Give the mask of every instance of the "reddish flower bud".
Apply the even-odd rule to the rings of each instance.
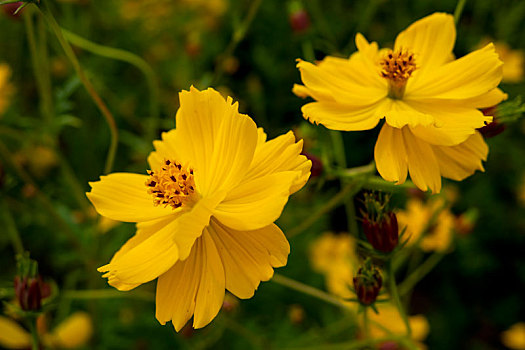
[[[385,253],[391,252],[398,244],[398,225],[397,218],[394,212],[389,212],[383,214],[378,221],[371,220],[366,214],[363,220],[363,229],[366,237],[369,242],[375,249]]]
[[[500,123],[497,118],[496,114],[497,110],[496,106],[486,108],[482,110],[482,113],[487,116],[493,116],[493,121],[490,123],[478,129],[477,130],[486,138],[490,138],[498,135],[503,132],[506,128],[505,124]]]
[[[310,26],[310,19],[308,14],[304,9],[300,9],[295,11],[294,11],[290,14],[289,19],[290,25],[292,29],[295,33],[302,33],[306,31]]]
[[[311,173],[311,178],[316,177],[321,175],[323,171],[323,164],[320,158],[308,152],[304,151],[301,154],[305,156],[312,162]]]
[[[14,287],[16,296],[20,306],[23,310],[28,311],[36,311],[41,310],[42,300],[50,295],[50,289],[48,284],[43,282],[40,276],[34,277],[24,277],[16,276],[14,280]]]
[[[382,286],[382,278],[379,272],[376,268],[366,269],[362,267],[358,270],[357,276],[353,278],[354,289],[361,304],[365,305],[369,305],[373,304],[376,300]]]

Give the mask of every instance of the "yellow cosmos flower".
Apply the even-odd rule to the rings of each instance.
[[[358,51],[346,59],[328,56],[316,65],[299,60],[298,65],[304,85],[295,85],[293,91],[300,97],[311,97],[316,101],[302,106],[303,116],[312,122],[323,124],[329,129],[349,131],[373,129],[383,117],[385,122],[381,129],[375,148],[375,160],[378,171],[384,179],[400,184],[404,182],[409,174],[413,182],[421,189],[439,193],[441,186],[441,176],[456,180],[462,180],[478,170],[483,170],[482,160],[486,160],[488,148],[480,134],[475,131],[493,118],[484,116],[478,109],[493,106],[507,97],[497,87],[502,77],[502,63],[497,56],[492,43],[455,61],[452,51],[455,42],[456,32],[452,15],[436,13],[414,23],[397,36],[393,50],[379,49],[377,43],[369,43],[361,34],[357,34],[355,40]]]
[[[199,91],[193,88],[180,94],[180,106],[176,118],[177,128],[162,134],[162,141],[154,141],[155,150],[148,158],[150,169],[147,175],[116,173],[101,177],[101,181],[90,183],[92,190],[87,194],[99,214],[114,220],[137,223],[137,233],[117,252],[109,263],[99,269],[115,288],[125,291],[157,278],[156,316],[161,325],[171,320],[178,332],[193,315],[193,327],[198,328],[206,326],[216,315],[222,306],[225,289],[241,299],[250,298],[261,281],[268,281],[273,276],[273,267],[285,266],[290,247],[281,230],[273,223],[280,215],[290,195],[304,186],[310,174],[311,162],[301,155],[302,141],[296,142],[292,131],[267,142],[263,129],[258,129],[251,118],[238,112],[238,103],[233,104],[231,97],[226,100],[215,90]]]
[[[93,332],[93,327],[91,317],[86,312],[76,312],[62,322],[50,333],[43,333],[39,332],[40,339],[46,348],[71,349],[79,347],[87,343],[91,337]],[[23,328],[17,323],[9,318],[0,316],[0,345],[8,349],[30,349],[32,344],[30,333]],[[44,319],[39,318],[39,321]]]
[[[517,350],[525,350],[525,322],[521,322],[514,324],[511,328],[506,331],[502,333],[502,342],[507,348]]]
[[[406,210],[396,212],[400,232],[407,227],[404,236],[408,241],[408,245],[419,243],[422,250],[427,252],[431,251],[446,252],[452,244],[454,231],[455,217],[445,205],[444,198],[434,197],[426,203],[416,198],[410,199],[406,206]],[[435,224],[427,231],[429,221],[439,212],[434,220]]]

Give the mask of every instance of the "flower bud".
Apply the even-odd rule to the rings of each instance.
[[[383,215],[381,221],[375,222],[366,217],[363,220],[363,229],[366,237],[369,242],[375,249],[385,253],[391,252],[398,244],[398,225],[396,216],[394,212],[388,212]]]
[[[499,122],[496,115],[497,110],[496,105],[492,107],[486,108],[482,110],[482,113],[487,116],[493,116],[493,121],[490,123],[478,129],[477,130],[486,138],[490,138],[498,135],[502,133],[506,128],[505,124]]]
[[[357,275],[353,278],[353,282],[356,294],[358,299],[361,304],[365,305],[369,305],[373,304],[376,300],[382,286],[382,278],[378,269],[374,267],[368,267],[364,266],[359,269]]]
[[[308,14],[303,7],[302,3],[299,1],[291,1],[288,5],[289,18],[289,22],[292,29],[295,33],[299,34],[303,33],[309,29],[310,25],[310,19]]]
[[[311,173],[311,177],[313,178],[317,177],[321,175],[323,171],[323,164],[321,159],[315,155],[310,153],[303,150],[301,154],[305,156],[312,162]]]
[[[37,311],[41,309],[43,299],[49,297],[51,293],[50,286],[44,282],[37,272],[38,268],[36,261],[30,259],[28,253],[18,256],[18,260],[17,264],[18,272],[14,279],[14,287],[17,300],[21,309],[25,311]]]

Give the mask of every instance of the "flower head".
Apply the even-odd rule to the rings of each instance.
[[[506,98],[505,94],[497,88],[502,78],[502,64],[492,44],[455,60],[452,51],[455,42],[456,32],[452,15],[435,13],[416,22],[398,35],[393,50],[379,49],[376,42],[369,43],[361,34],[357,34],[355,40],[358,51],[346,59],[328,56],[316,65],[299,59],[298,65],[304,85],[295,85],[293,91],[300,97],[312,97],[315,101],[302,106],[302,111],[305,118],[335,130],[353,131],[372,129],[384,118],[385,122],[381,129],[375,148],[375,160],[378,171],[384,179],[402,184],[409,174],[413,182],[422,190],[441,191],[441,176],[456,180],[461,180],[471,175],[476,170],[483,170],[482,160],[486,160],[488,148],[480,134],[475,130],[493,119],[484,115],[477,109],[493,106]]]
[[[171,320],[178,332],[193,315],[193,327],[198,328],[206,326],[218,313],[223,303],[225,289],[241,299],[250,298],[261,281],[269,280],[273,274],[273,267],[285,266],[289,252],[289,244],[280,229],[273,223],[280,215],[290,195],[304,186],[310,174],[311,162],[301,154],[302,141],[296,142],[292,131],[267,142],[265,133],[248,116],[239,113],[237,104],[229,97],[226,101],[216,90],[199,91],[193,88],[180,94],[180,106],[176,118],[177,128],[162,135],[162,141],[154,141],[155,150],[148,158],[149,168],[148,175],[116,173],[101,177],[101,181],[90,183],[93,189],[87,195],[100,214],[114,220],[137,223],[137,233],[115,254],[110,263],[100,268],[110,285],[120,290],[128,290],[157,278],[156,316],[161,325]]]

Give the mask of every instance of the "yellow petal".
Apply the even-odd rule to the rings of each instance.
[[[105,176],[101,176],[99,181],[89,183],[92,189],[87,194],[87,196],[94,206],[98,213],[113,220],[129,222],[136,222],[152,220],[162,217],[173,215],[174,211],[171,207],[165,208],[161,206],[154,207],[152,195],[147,193],[147,188],[145,183],[149,176],[129,173],[115,173]]]
[[[300,71],[302,81],[306,87],[312,91],[322,100],[331,100],[343,104],[351,106],[366,106],[374,104],[385,97],[387,93],[386,89],[373,86],[360,84],[360,80],[350,79],[353,75],[367,73],[352,69],[350,60],[344,64],[340,61],[336,62],[339,69],[334,68],[334,62],[324,65],[321,62],[318,66],[306,61],[299,60],[297,66]]]
[[[53,347],[67,349],[71,349],[79,347],[87,343],[93,334],[93,327],[91,317],[85,312],[76,312],[60,323],[46,339],[49,345]]]
[[[468,99],[457,101],[460,104],[465,107],[484,108],[488,108],[494,106],[507,99],[508,95],[498,88],[496,88],[486,93],[476,97]]]
[[[488,151],[488,147],[480,133],[478,132],[471,136],[464,142],[458,145],[449,147],[445,146],[433,146],[434,153],[439,165],[442,176],[458,181],[460,181],[471,175],[477,170],[484,171],[482,160],[485,161],[487,159]]]
[[[152,170],[158,169],[162,165],[164,165],[164,160],[167,159],[181,163],[185,165],[191,161],[188,157],[188,152],[186,152],[182,142],[179,139],[180,131],[173,129],[167,132],[163,132],[161,136],[163,140],[158,140],[152,141],[156,151],[150,153],[148,157],[148,162]]]
[[[303,144],[302,140],[295,142],[295,136],[291,130],[287,134],[278,136],[278,137],[267,142],[262,142],[258,144],[252,162],[243,182],[270,174],[285,171],[298,171],[298,178],[293,184],[290,190],[290,194],[295,192],[304,186],[310,176],[311,162],[303,155],[301,155]]]
[[[423,100],[427,99],[460,100],[475,98],[485,94],[496,88],[502,78],[502,63],[495,52],[493,44],[490,44],[485,47],[444,65],[433,69],[420,79],[408,81],[404,98],[406,100]]]
[[[515,324],[509,329],[502,333],[501,338],[503,344],[510,349],[519,350],[525,350],[525,322],[520,322]]]
[[[176,331],[180,330],[194,314],[193,328],[201,328],[207,325],[218,313],[223,303],[225,288],[225,279],[223,266],[214,242],[206,230],[193,247],[188,259],[178,262],[164,274],[160,276],[157,286],[156,309],[156,317],[162,325],[171,320]]]
[[[17,323],[10,319],[6,317],[0,316],[0,346],[10,349],[22,349],[31,347],[31,338],[30,334]]]
[[[304,118],[315,124],[321,124],[330,129],[334,130],[349,131],[368,130],[375,127],[383,116],[379,113],[377,104],[365,107],[350,107],[342,105],[336,102],[323,101],[321,102],[312,102],[305,105],[301,108]]]
[[[257,141],[257,128],[252,119],[245,115],[238,113],[238,104],[233,102],[230,98],[226,101],[219,93],[211,88],[202,92],[192,87],[189,92],[184,90],[180,95],[181,106],[177,113],[177,134],[173,141],[177,149],[182,149],[185,153],[195,171],[195,180],[198,191],[205,197],[221,189],[227,190],[235,186],[241,179],[251,162]]]
[[[385,180],[395,182],[398,184],[404,183],[407,177],[407,173],[408,169],[407,164],[407,154],[401,130],[391,127],[385,123],[382,128],[379,135],[375,146],[374,155],[376,166],[379,173]]]
[[[411,50],[415,55],[415,60],[418,68],[414,74],[413,79],[420,79],[426,74],[447,62],[452,54],[456,38],[456,31],[453,16],[445,13],[435,13],[415,22],[397,36],[394,48],[396,50]]]
[[[275,221],[280,215],[287,201],[290,194],[290,189],[300,175],[297,171],[286,171],[284,172],[274,173],[245,182],[234,189],[229,193],[222,203],[218,204],[213,216],[226,226],[239,230],[255,230],[269,225]]]
[[[207,228],[216,245],[223,264],[226,278],[226,288],[233,294],[242,299],[246,299],[252,297],[260,282],[269,280],[273,275],[273,267],[285,266],[290,249],[289,245],[282,231],[274,224],[270,225],[258,230],[241,232],[231,229],[212,219],[210,226]]]
[[[413,127],[418,125],[427,126],[431,125],[435,122],[435,118],[430,114],[426,113],[419,109],[413,108],[413,106],[401,100],[387,100],[388,102],[383,105],[382,109],[384,112],[386,123],[393,127],[400,128],[404,127],[406,125]]]
[[[219,193],[216,196],[202,199],[191,209],[173,220],[163,219],[142,224],[140,228],[142,232],[136,239],[141,241],[129,244],[136,244],[115,256],[110,263],[99,268],[99,272],[107,272],[103,277],[108,278],[108,283],[123,290],[127,290],[129,286],[148,282],[169,270],[178,259],[182,260],[187,258],[195,241],[202,233],[204,227],[208,224],[214,208],[224,197],[224,193]]]
[[[407,169],[414,184],[424,191],[431,189],[433,193],[439,192],[441,187],[441,179],[439,166],[430,144],[427,143],[414,136],[408,127],[400,129],[393,128],[385,123],[378,138],[375,149],[375,160],[378,171],[383,178],[388,181],[394,181],[398,184],[405,182]]]
[[[431,104],[427,103],[423,103],[411,102],[410,105],[417,110],[430,115],[435,119],[435,124],[426,126],[424,125],[417,125],[410,128],[414,135],[427,142],[436,145],[444,145],[449,146],[456,145],[464,141],[470,136],[475,133],[476,129],[484,126],[486,122],[492,121],[492,117],[485,116],[478,110],[474,108],[466,108],[462,106],[435,103]]]

